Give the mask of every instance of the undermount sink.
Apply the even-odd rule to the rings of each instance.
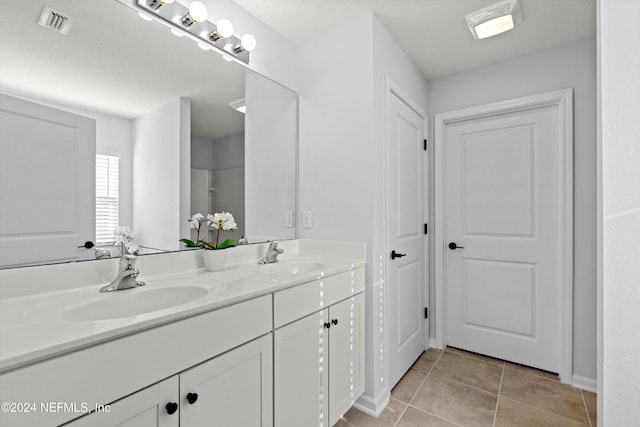
[[[271,264],[261,265],[261,273],[273,275],[285,275],[290,276],[304,274],[316,271],[320,271],[326,266],[323,264],[315,261],[299,260],[285,260]]]
[[[63,319],[71,321],[97,321],[134,316],[167,309],[185,304],[203,297],[209,293],[207,289],[200,287],[186,286],[148,289],[143,292],[133,292],[136,290],[124,290],[117,294],[104,295],[104,297],[66,310],[62,316]]]
[[[70,292],[60,296],[42,302],[26,310],[24,316],[30,319],[47,322],[55,319],[73,322],[93,322],[114,320],[134,317],[181,307],[195,302],[225,288],[223,284],[215,280],[196,278],[164,278],[147,280],[146,286],[105,293],[99,293],[97,288],[84,289]]]

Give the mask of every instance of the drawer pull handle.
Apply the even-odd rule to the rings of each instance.
[[[331,327],[331,323],[330,322],[326,322],[325,324],[324,322],[324,326],[327,330],[328,329]]]
[[[170,415],[174,414],[177,410],[178,408],[178,404],[175,402],[168,402],[165,407],[168,414]]]
[[[198,397],[198,394],[196,393],[188,393],[186,397],[189,404],[193,404],[197,401]]]
[[[330,322],[334,325],[337,325],[338,323],[338,319],[334,319]]]

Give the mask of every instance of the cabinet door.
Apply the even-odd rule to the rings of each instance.
[[[71,427],[106,427],[110,426],[127,427],[178,427],[180,415],[178,405],[178,377],[175,376],[140,391],[107,406],[103,409],[64,425]],[[173,403],[177,406],[174,413],[168,414],[167,403]]]
[[[180,375],[180,398],[181,426],[262,427],[273,427],[273,350],[272,335],[268,334],[191,369]]]
[[[364,301],[363,294],[362,293],[329,307],[329,319],[331,326],[329,333],[329,410],[330,426],[332,426],[350,409],[354,402],[364,391]]]
[[[321,311],[305,317],[279,329],[274,332],[274,391],[275,423],[276,427],[300,427],[327,426],[326,414],[328,407],[328,399],[326,386],[328,377],[327,368],[327,357],[324,344],[328,338],[328,329],[324,328],[328,319],[327,314],[328,310]]]

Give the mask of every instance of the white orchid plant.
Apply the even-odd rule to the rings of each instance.
[[[123,248],[123,252],[134,255],[138,253],[140,247],[132,241],[135,237],[135,233],[127,226],[120,226],[116,228],[116,238],[114,242],[114,246],[120,246]]]
[[[232,214],[228,212],[219,212],[221,213],[207,214],[205,217],[202,213],[197,213],[187,220],[191,228],[196,230],[196,242],[185,238],[179,240],[188,247],[199,247],[212,250],[223,249],[227,248],[233,244],[234,238],[229,238],[219,243],[220,231],[232,231],[237,229],[237,225]],[[209,242],[200,238],[200,232],[203,225],[208,226],[217,230],[215,242]]]

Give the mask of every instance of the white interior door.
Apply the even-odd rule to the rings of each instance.
[[[71,260],[85,255],[86,249],[77,247],[87,241],[95,241],[95,163],[96,141],[95,120],[13,97],[0,94],[0,266],[14,266],[26,264]]]
[[[562,288],[559,279],[560,217],[560,163],[558,157],[560,139],[558,105],[491,115],[480,118],[447,124],[445,131],[445,234],[446,344],[476,352],[559,373],[559,296]]]
[[[398,255],[388,261],[388,328],[389,386],[394,386],[426,348],[425,321],[424,315],[425,299],[424,215],[423,211],[424,197],[424,118],[410,108],[393,93],[389,93],[387,101],[387,131],[388,183],[387,200],[388,246],[389,252]]]

